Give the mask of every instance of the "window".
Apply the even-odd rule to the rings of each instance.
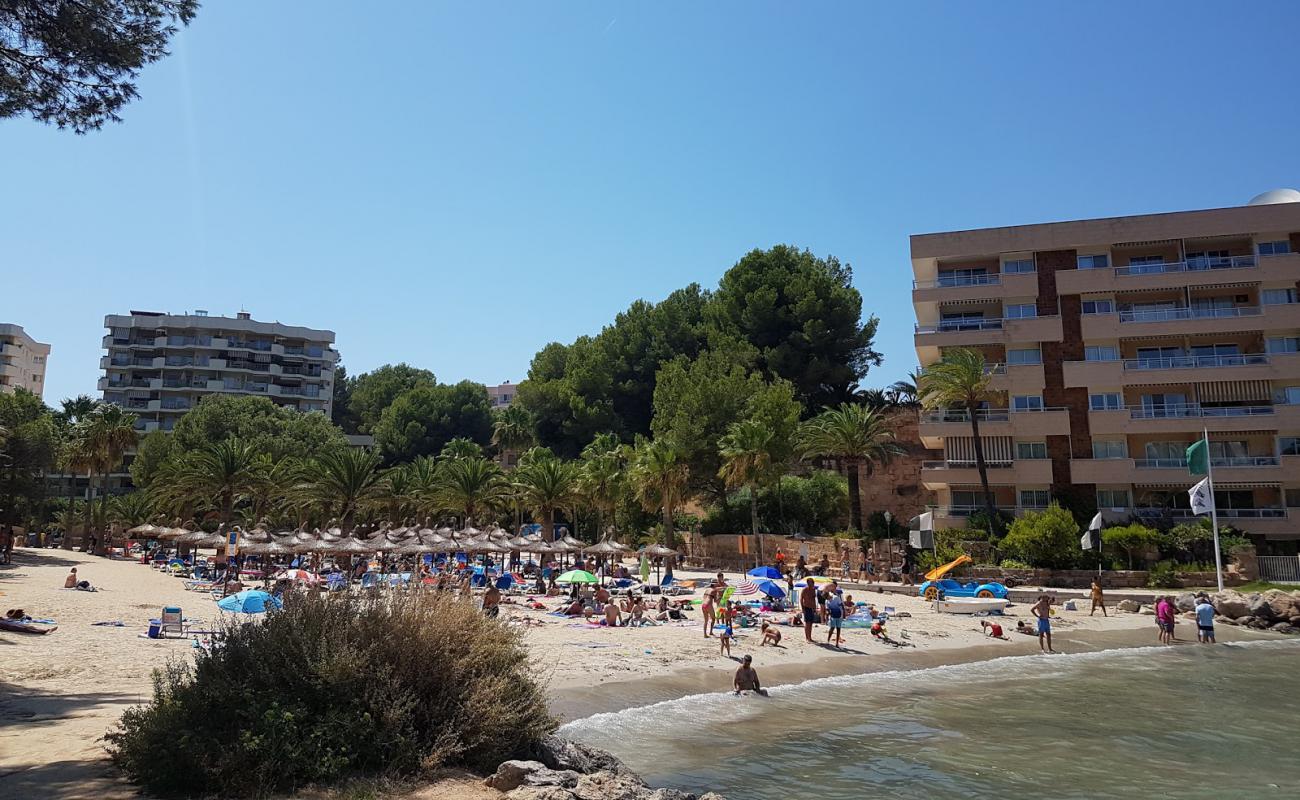
[[[1262,305],[1292,304],[1297,302],[1297,291],[1294,287],[1285,289],[1267,289],[1262,292]]]
[[[1034,489],[1032,490],[1019,490],[1019,505],[1023,508],[1028,508],[1035,509],[1046,508],[1050,503],[1051,499],[1049,490]]]
[[[1023,304],[1011,304],[1005,307],[1005,315],[1007,319],[1034,318],[1037,316],[1036,304],[1032,303],[1025,303]]]
[[[1003,272],[1010,274],[1015,274],[1032,273],[1036,271],[1033,259],[1017,259],[1004,262],[1003,267]]]
[[[1283,403],[1289,405],[1300,405],[1300,386],[1289,386],[1283,388]]]
[[[1266,353],[1293,353],[1300,352],[1300,337],[1271,337],[1266,340]]]
[[[1044,408],[1042,396],[1027,395],[1029,396],[1013,396],[1012,410],[1017,411],[1040,411]]]
[[[1300,455],[1300,437],[1292,436],[1285,436],[1278,439],[1278,451],[1279,455],[1290,456]]]
[[[1291,252],[1289,242],[1287,241],[1275,241],[1271,242],[1261,242],[1258,246],[1258,251],[1259,255],[1273,255],[1286,254]]]
[[[1147,256],[1138,256],[1130,258],[1129,263],[1129,272],[1133,274],[1139,274],[1151,272],[1161,272],[1165,262],[1163,257],[1158,255],[1149,255]]]
[[[1016,442],[1016,459],[1023,460],[1040,460],[1048,458],[1045,442]]]
[[[1109,256],[1101,253],[1096,255],[1081,255],[1077,257],[1077,265],[1078,269],[1100,269],[1109,267]]]
[[[1185,452],[1190,442],[1148,442],[1145,446],[1145,458],[1149,460],[1164,460],[1181,462],[1185,457]]]
[[[34,356],[32,360],[34,364],[43,364],[46,359],[42,356]]]
[[[949,287],[979,285],[989,282],[986,276],[986,268],[966,268],[944,271],[939,273],[937,283],[938,287]]]
[[[1128,457],[1126,442],[1125,440],[1093,440],[1093,459],[1123,459]]]
[[[1125,489],[1097,489],[1097,504],[1099,508],[1123,509],[1130,506],[1129,490]]]
[[[1090,394],[1089,399],[1090,405],[1090,409],[1095,411],[1106,410],[1119,410],[1124,408],[1123,400],[1120,393],[1117,392],[1113,393],[1108,393]]]
[[[950,506],[956,511],[964,511],[968,514],[975,509],[983,506],[983,499],[981,494],[977,492],[968,490],[953,490],[950,495]]]
[[[1111,299],[1100,299],[1083,301],[1081,310],[1083,314],[1105,314],[1114,313],[1114,301]]]
[[[1114,361],[1119,360],[1119,347],[1116,345],[1085,346],[1085,361]]]
[[[1028,349],[1013,349],[1008,351],[1007,355],[1009,364],[1032,365],[1041,364],[1041,352],[1039,348],[1030,348]]]
[[[1288,508],[1300,507],[1300,489],[1285,489],[1285,503]]]

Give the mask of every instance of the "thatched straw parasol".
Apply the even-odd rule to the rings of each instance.
[[[199,528],[198,530],[186,530],[176,535],[174,538],[175,543],[179,545],[188,545],[193,546],[209,537],[209,534]]]
[[[375,551],[374,546],[348,536],[344,536],[337,539],[328,539],[322,538],[321,542],[314,548],[314,552],[323,552],[341,554],[367,554]]]
[[[292,545],[273,540],[264,542],[252,540],[241,536],[237,545],[239,554],[262,555],[286,555],[293,552]]]
[[[607,540],[604,540],[594,545],[587,547],[581,551],[585,554],[611,555],[624,553],[622,547],[615,543]]]
[[[572,535],[566,533],[562,540],[563,541],[572,548],[580,550],[587,547],[586,543],[573,537]]]
[[[136,526],[126,532],[137,538],[154,538],[162,531],[167,529],[157,527],[150,523],[146,523]]]

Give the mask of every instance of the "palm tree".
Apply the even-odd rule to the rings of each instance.
[[[230,523],[235,503],[258,492],[266,480],[271,467],[269,458],[238,438],[229,438],[198,452],[190,454],[182,461],[167,468],[151,486],[158,488],[160,496],[180,506],[191,506],[197,501],[211,501],[217,508],[221,523]]]
[[[494,416],[491,444],[496,447],[501,455],[503,467],[511,462],[510,455],[527,449],[537,443],[534,431],[535,421],[531,413],[520,405],[511,405],[498,411]]]
[[[85,393],[72,398],[66,398],[60,402],[60,411],[55,414],[64,424],[71,426],[89,416],[101,403]]]
[[[121,525],[123,529],[128,529],[148,522],[156,512],[156,508],[148,491],[143,489],[112,498],[109,507],[109,517],[110,521]]]
[[[544,537],[546,541],[555,541],[554,516],[557,509],[570,507],[580,499],[580,471],[577,464],[556,458],[544,458],[521,465],[512,474],[512,482],[519,494],[520,502],[542,518],[544,525]]]
[[[439,479],[432,498],[444,506],[463,514],[464,524],[468,525],[475,514],[484,509],[499,504],[507,494],[507,486],[499,466],[493,462],[480,457],[456,459],[445,462],[439,470]]]
[[[107,519],[108,487],[109,475],[121,465],[126,454],[138,442],[138,434],[135,428],[137,416],[114,404],[100,404],[78,424],[86,446],[93,455],[94,464],[101,476],[102,493],[99,513],[103,519]],[[105,529],[101,530],[96,554],[107,553],[110,543],[105,523]]]
[[[301,497],[328,505],[332,513],[339,517],[343,530],[351,532],[357,512],[381,500],[385,489],[384,475],[379,468],[382,458],[376,453],[358,448],[343,448],[333,451],[328,451],[307,463],[296,492]]]
[[[61,468],[74,476],[82,472],[86,474],[88,486],[86,500],[83,506],[84,516],[83,538],[89,536],[92,527],[93,485],[93,474],[97,464],[96,455],[89,439],[85,436],[84,426],[79,424],[72,429],[68,438],[61,449],[60,458]],[[74,523],[65,527],[62,545],[64,549],[71,550],[73,546],[72,530]],[[69,500],[70,504],[75,503],[75,476],[70,482]]]
[[[635,449],[631,476],[637,498],[648,512],[661,511],[663,516],[664,545],[671,548],[675,546],[674,513],[686,493],[689,474],[689,467],[683,452],[663,439],[650,441],[642,440]]]
[[[903,450],[895,441],[895,436],[886,415],[865,406],[846,403],[833,409],[829,408],[802,424],[798,432],[799,448],[805,457],[820,457],[834,459],[848,470],[851,523],[858,532],[864,529],[859,488],[859,470],[864,467],[869,469],[873,464],[887,461]]]
[[[925,409],[962,409],[967,412],[971,425],[974,454],[985,502],[985,509],[995,536],[998,532],[999,520],[987,475],[987,470],[979,428],[979,414],[982,404],[994,397],[994,393],[990,390],[991,374],[986,368],[985,358],[980,351],[968,348],[956,348],[944,351],[940,361],[923,369],[918,381],[919,399]]]
[[[604,514],[609,513],[617,528],[616,511],[619,499],[624,495],[628,450],[613,433],[603,433],[598,435],[581,451],[582,471],[580,482],[580,489],[596,512],[598,535],[604,537]]]
[[[480,458],[483,454],[482,447],[470,439],[463,437],[456,437],[446,442],[439,455],[439,459],[446,460]]]
[[[750,495],[751,533],[757,542],[756,563],[762,563],[763,549],[759,531],[758,490],[760,485],[770,480],[775,471],[771,449],[774,433],[770,428],[755,420],[741,420],[731,424],[726,433],[719,441],[719,453],[723,460],[719,473],[729,488],[735,489],[747,487]]]

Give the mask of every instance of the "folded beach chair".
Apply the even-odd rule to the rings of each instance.
[[[185,622],[181,607],[164,607],[159,617],[159,637],[165,638],[168,634],[173,632],[181,636],[188,635],[190,626]]]
[[[346,591],[348,588],[348,583],[347,576],[342,573],[331,573],[327,579],[327,589],[330,591]]]

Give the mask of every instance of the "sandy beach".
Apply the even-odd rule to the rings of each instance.
[[[152,670],[172,658],[191,659],[190,639],[155,640],[141,636],[163,605],[179,605],[195,623],[216,623],[220,614],[209,596],[185,591],[181,581],[132,561],[103,559],[78,552],[18,549],[13,564],[0,568],[0,601],[6,609],[21,607],[32,617],[57,619],[58,631],[42,636],[0,632],[0,796],[32,798],[133,797],[136,791],[119,779],[106,759],[100,739],[126,708],[149,699]],[[519,626],[551,693],[554,711],[564,719],[660,700],[669,695],[728,689],[736,661],[720,654],[717,638],[705,638],[697,611],[690,623],[608,629],[522,607],[523,597],[515,597],[501,611],[506,623]],[[982,635],[976,618],[937,614],[919,598],[873,592],[849,583],[845,590],[856,599],[910,615],[892,619],[887,629],[891,637],[914,646],[897,649],[873,639],[866,629],[846,629],[843,649],[827,648],[825,626],[815,628],[815,644],[804,643],[802,630],[785,626],[782,648],[760,647],[758,629],[739,629],[732,656],[750,654],[768,686],[832,674],[921,667],[1037,652],[1036,639],[1012,632],[1017,618],[1029,619],[1028,605],[1014,604],[1002,621],[1012,640],[995,642]],[[1148,616],[1115,612],[1089,617],[1084,602],[1082,611],[1060,610],[1055,622],[1058,649],[1065,651],[1154,644],[1154,628]],[[100,590],[92,593],[61,588],[71,566]],[[683,580],[704,575],[678,571]],[[552,609],[560,598],[542,599]]]

